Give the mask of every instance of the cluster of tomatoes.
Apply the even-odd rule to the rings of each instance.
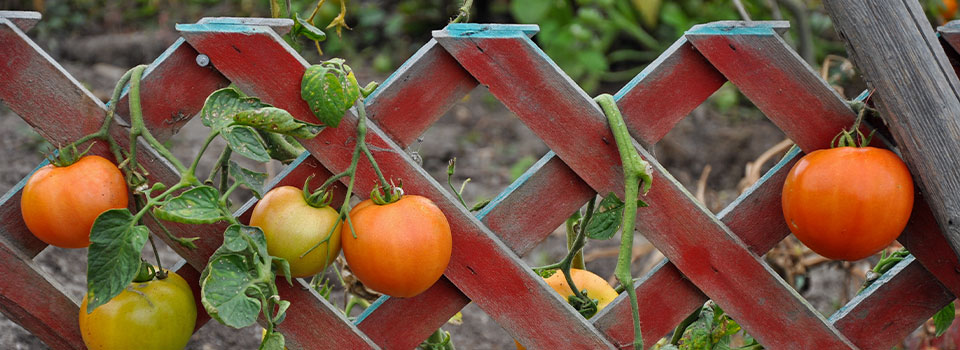
[[[270,254],[288,260],[292,277],[309,277],[322,272],[339,254],[341,249],[354,274],[366,286],[381,293],[397,297],[412,297],[425,291],[439,279],[451,258],[452,242],[449,224],[440,209],[430,199],[415,195],[404,195],[389,203],[378,204],[366,199],[349,212],[349,225],[344,225],[336,210],[328,205],[313,207],[299,188],[284,186],[269,191],[258,203],[251,216],[251,225],[260,227],[264,232]],[[25,224],[35,236],[46,243],[63,248],[82,248],[90,245],[90,230],[97,216],[106,210],[127,207],[129,195],[124,177],[116,165],[102,157],[90,155],[64,166],[47,165],[36,171],[25,185],[21,199],[21,211]],[[133,283],[121,294],[90,313],[86,312],[86,297],[80,310],[79,322],[84,343],[91,349],[143,349],[146,343],[154,349],[172,349],[185,347],[194,330],[197,312],[194,295],[186,281],[174,272],[168,270],[165,278]]]

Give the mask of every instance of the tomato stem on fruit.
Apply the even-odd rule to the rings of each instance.
[[[638,208],[639,184],[643,184],[645,193],[649,190],[652,180],[649,169],[651,165],[642,159],[634,146],[621,114],[612,96],[608,94],[602,94],[595,99],[606,115],[615,139],[621,159],[625,178],[624,203],[624,212],[622,218],[622,228],[620,250],[615,270],[615,274],[620,283],[624,285],[629,297],[633,319],[635,336],[633,346],[642,350],[643,343],[639,320],[639,310],[636,293],[630,268],[631,264],[636,213]]]

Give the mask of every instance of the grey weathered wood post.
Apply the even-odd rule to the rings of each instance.
[[[960,96],[957,91],[960,84],[930,23],[917,0],[825,0],[824,4],[839,34],[844,40],[853,61],[866,80],[868,85],[876,90],[873,98],[902,152],[922,192],[955,253],[960,252]]]

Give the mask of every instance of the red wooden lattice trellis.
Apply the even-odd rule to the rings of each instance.
[[[424,294],[410,299],[382,298],[353,324],[300,280],[292,287],[279,282],[281,296],[294,304],[281,328],[290,348],[371,349],[412,349],[472,300],[514,337],[532,349],[603,349],[631,343],[632,327],[625,293],[588,322],[576,313],[519,259],[596,193],[623,192],[620,160],[606,121],[597,105],[530,40],[537,26],[457,24],[440,31],[366,100],[371,123],[368,141],[386,174],[404,179],[405,190],[432,198],[448,216],[454,235],[454,254],[444,277]],[[647,347],[711,297],[769,349],[886,349],[901,339],[960,293],[960,264],[940,232],[927,205],[918,199],[911,221],[899,241],[914,253],[827,320],[771,270],[760,257],[789,233],[782,219],[779,196],[784,177],[800,152],[793,152],[718,216],[705,209],[640,146],[639,151],[654,167],[656,182],[638,216],[638,229],[668,258],[636,284]],[[653,144],[729,79],[805,152],[826,147],[835,133],[855,119],[849,107],[777,34],[788,28],[785,22],[717,22],[692,28],[615,96],[633,137],[643,145]],[[305,121],[314,119],[299,91],[299,80],[308,64],[279,38],[291,24],[288,20],[211,18],[177,28],[183,37],[151,65],[143,80],[145,122],[159,140],[167,139],[198,111],[209,92],[232,83]],[[471,215],[408,156],[404,149],[476,85],[483,84],[553,149],[479,214]],[[24,34],[40,17],[34,13],[0,11],[0,99],[53,144],[65,144],[99,128],[105,107]],[[55,349],[83,349],[77,322],[78,306],[38,269],[31,259],[47,246],[29,234],[18,211],[22,182],[0,199],[0,310]],[[310,173],[322,178],[347,167],[356,118],[348,114],[339,128],[325,130],[316,139],[301,141],[309,151],[285,169],[272,185],[300,185]],[[219,244],[225,225],[169,225],[174,234],[202,236],[195,251],[170,244],[185,260],[178,271],[196,287],[198,272]],[[171,167],[142,146],[140,156],[154,181],[172,182],[178,178]],[[361,165],[357,193],[369,193],[376,175]],[[941,36],[954,46],[960,43],[959,25],[941,28]],[[198,66],[197,55],[207,55],[212,65]],[[247,216],[252,200],[237,215]],[[204,313],[198,327],[210,319]]]

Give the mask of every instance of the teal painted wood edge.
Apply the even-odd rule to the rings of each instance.
[[[614,95],[614,99],[618,101],[625,96],[644,80],[647,75],[659,69],[661,64],[673,55],[681,47],[689,41],[684,37],[682,36],[677,40],[667,49],[657,57],[654,61],[649,64],[638,74],[625,85]]]
[[[519,32],[528,37],[531,37],[539,32],[539,26],[535,24],[490,24],[468,23],[453,23],[448,25],[442,30],[434,31],[434,38],[439,33],[443,33],[444,36],[455,37],[469,37],[492,38],[506,38],[515,37]]]
[[[771,178],[775,174],[795,158],[801,155],[801,150],[797,147],[792,147],[782,159],[767,172],[762,177],[739,196],[719,213],[717,215],[718,218],[723,218],[727,215],[745,200],[751,196],[753,192]]]
[[[941,26],[938,26],[937,29],[938,34],[941,33],[955,33],[960,32],[960,20],[953,20]]]
[[[213,32],[258,34],[273,30],[268,27],[249,25],[241,23],[219,22],[213,23],[178,24],[176,24],[175,29],[180,32]]]
[[[417,63],[432,49],[438,44],[435,39],[431,39],[419,49],[398,68],[387,77],[370,95],[365,98],[365,106],[370,106],[381,92],[385,90],[385,87],[395,83],[397,77],[415,68]]]
[[[719,21],[703,24],[695,25],[685,32],[685,35],[770,35],[776,33],[783,34],[789,27],[789,21]]]
[[[360,325],[363,320],[364,320],[371,314],[379,307],[385,303],[390,297],[386,295],[383,295],[373,303],[362,312],[357,318],[354,322],[354,325]]]
[[[521,186],[523,185],[534,175],[548,162],[556,155],[553,151],[550,151],[529,168],[516,180],[500,193],[489,203],[481,210],[476,214],[477,220],[482,220],[499,205],[510,195]]]
[[[912,254],[902,260],[881,276],[867,288],[858,294],[839,310],[832,314],[828,320],[832,324],[841,319],[851,312],[862,302],[878,290],[886,283],[894,279],[896,275],[906,268],[910,264],[914,262],[915,258]]]
[[[45,159],[34,169],[30,173],[25,176],[16,184],[0,198],[0,205],[4,205],[8,203],[14,196],[18,195],[32,175],[38,170],[43,167],[50,164],[49,160]],[[53,155],[56,156],[56,151]]]

